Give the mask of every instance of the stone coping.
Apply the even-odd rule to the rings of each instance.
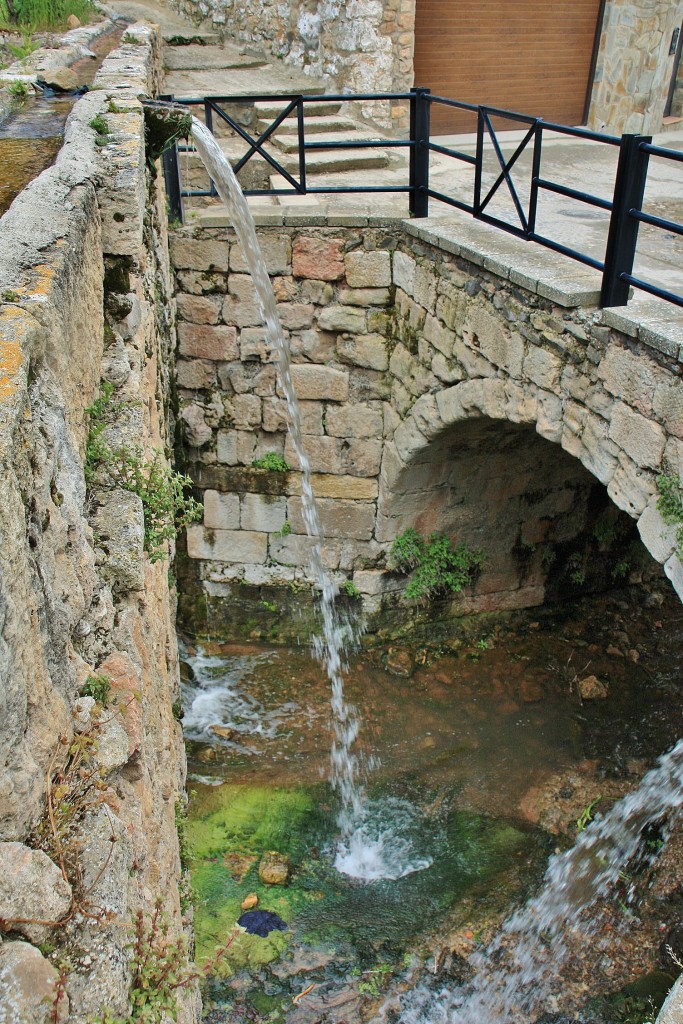
[[[377,216],[348,212],[336,214],[323,207],[314,213],[307,213],[297,208],[254,206],[251,211],[257,227],[378,227],[393,230],[401,229],[408,235],[444,251],[462,258],[506,280],[565,308],[581,307],[593,310],[596,322],[620,331],[676,362],[683,362],[683,312],[673,304],[640,295],[628,307],[598,308],[601,276],[598,272],[535,244],[524,241],[479,221],[446,223],[440,218],[409,220],[401,217]],[[214,208],[193,212],[191,226],[198,228],[220,228],[233,226],[223,209]]]

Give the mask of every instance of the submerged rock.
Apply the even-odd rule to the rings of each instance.
[[[262,882],[271,885],[287,885],[291,874],[291,863],[288,856],[274,851],[269,851],[263,854],[259,867],[259,876]]]
[[[608,686],[594,675],[591,675],[579,681],[578,686],[581,699],[586,700],[600,700],[608,698]]]
[[[241,915],[237,922],[243,928],[250,934],[258,935],[265,938],[271,931],[285,931],[287,927],[286,923],[275,913],[263,910],[252,910]]]

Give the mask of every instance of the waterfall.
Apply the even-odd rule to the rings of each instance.
[[[335,606],[338,589],[325,570],[322,553],[322,533],[316,500],[312,487],[310,463],[303,442],[300,411],[291,376],[290,348],[279,319],[275,297],[258,242],[252,216],[232,169],[209,130],[193,117],[192,134],[197,151],[226,206],[242,248],[252,278],[259,307],[277,356],[277,369],[288,412],[289,434],[300,464],[302,479],[302,509],[307,532],[311,542],[310,569],[319,592],[322,621],[322,636],[318,650],[331,685],[331,706],[334,737],[331,752],[331,782],[341,798],[341,810],[338,819],[343,841],[348,841],[354,832],[355,823],[362,819],[364,812],[364,793],[359,778],[359,761],[352,748],[360,730],[356,709],[345,700],[343,681],[344,630]]]
[[[659,759],[658,764],[646,774],[637,789],[615,804],[604,816],[592,822],[569,851],[551,858],[540,892],[511,916],[487,950],[471,958],[476,973],[473,981],[459,989],[436,992],[420,986],[403,998],[399,1021],[403,1024],[512,1024],[533,1020],[553,993],[567,952],[566,939],[569,932],[590,942],[592,934],[590,915],[581,916],[597,899],[607,894],[641,846],[643,829],[650,823],[665,820],[669,829],[683,804],[683,739]]]

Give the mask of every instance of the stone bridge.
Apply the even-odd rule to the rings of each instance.
[[[260,228],[260,238],[292,350],[294,380],[325,533],[324,561],[340,583],[351,580],[371,613],[394,601],[406,580],[387,570],[386,557],[395,538],[410,526],[426,535],[437,530],[484,552],[486,563],[476,583],[454,602],[454,613],[529,607],[656,569],[659,562],[683,597],[683,569],[676,553],[675,529],[665,524],[657,509],[657,477],[683,471],[683,393],[680,337],[648,329],[615,312],[597,310],[593,288],[554,285],[465,248],[446,234],[400,222],[313,225],[309,222]],[[307,578],[308,547],[300,507],[300,473],[285,427],[285,407],[242,253],[229,227],[204,226],[180,229],[171,242],[176,274],[179,348],[177,374],[188,469],[204,498],[204,521],[189,529],[182,590],[186,614],[202,617],[211,607],[213,628],[238,612],[248,592],[267,605],[273,588],[297,589]],[[292,472],[254,468],[252,463],[270,452],[283,456]]]

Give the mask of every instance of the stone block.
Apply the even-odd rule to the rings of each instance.
[[[342,543],[339,568],[344,571],[353,571],[363,569],[377,561],[385,549],[374,540],[364,541],[345,539]]]
[[[250,494],[243,495],[241,502],[240,523],[243,530],[270,532],[280,531],[285,523],[287,511],[287,502],[286,498],[265,494]]]
[[[217,458],[219,462],[226,465],[233,466],[238,464],[237,439],[236,431],[231,430],[218,431],[217,438]]]
[[[219,365],[218,374],[221,387],[225,389],[229,387],[237,394],[251,393],[260,397],[271,397],[275,395],[277,378],[276,369],[274,365],[261,366],[248,362]]]
[[[209,443],[213,437],[213,431],[211,426],[207,424],[205,417],[205,411],[203,407],[193,402],[181,409],[180,418],[182,423],[184,435],[187,442],[191,447],[200,448]]]
[[[599,368],[599,374],[603,379],[605,388],[611,394],[645,415],[651,415],[654,395],[658,383],[664,383],[669,375],[644,353],[634,352],[614,342],[608,346]]]
[[[408,463],[420,452],[426,449],[428,445],[428,440],[420,431],[411,417],[399,425],[394,434],[394,443],[399,456],[403,462]]]
[[[187,528],[187,548],[189,557],[194,559],[222,561],[231,563],[242,562],[254,564],[263,564],[267,556],[267,534],[263,532],[255,532],[243,530],[235,531],[231,530],[211,529],[202,526],[192,525]]]
[[[654,479],[651,474],[645,473],[624,454],[620,453],[614,474],[607,487],[608,494],[619,508],[626,512],[633,518],[639,517],[647,505],[655,489]]]
[[[284,399],[268,398],[263,401],[263,430],[270,432],[286,432],[288,428],[288,421],[287,406]],[[324,434],[322,423],[323,407],[321,403],[314,401],[299,401],[299,408],[303,434]]]
[[[213,240],[200,241],[176,236],[170,238],[171,265],[176,269],[203,272],[227,272],[229,261],[229,247],[227,243]]]
[[[653,401],[653,411],[658,421],[662,423],[667,432],[678,438],[683,438],[683,384],[680,378],[672,376],[657,385]]]
[[[259,361],[265,363],[275,362],[277,358],[277,353],[274,346],[267,336],[267,331],[264,325],[263,327],[246,327],[241,329],[239,335],[239,358],[243,361]]]
[[[668,559],[664,565],[664,569],[665,573],[670,580],[681,601],[683,601],[683,563],[675,553]]]
[[[335,360],[335,335],[316,329],[309,329],[293,334],[290,339],[290,348],[293,360],[298,362],[305,361],[316,363],[326,363]]]
[[[536,428],[538,434],[551,442],[560,443],[562,438],[562,419],[563,409],[561,400],[555,395],[545,391],[538,391],[538,414]]]
[[[314,494],[320,498],[340,498],[364,500],[372,500],[377,497],[379,486],[377,480],[358,477],[314,473],[311,478]],[[301,495],[301,477],[297,475],[291,475],[289,493],[295,495]]]
[[[426,318],[423,329],[424,338],[432,345],[440,351],[444,356],[448,357],[452,356],[455,339],[455,332],[444,326],[441,321],[430,313]]]
[[[362,334],[366,331],[366,316],[363,310],[353,306],[331,305],[323,308],[318,319],[318,326],[321,330]]]
[[[347,254],[344,259],[347,283],[352,288],[385,288],[392,284],[391,259],[389,252],[382,250],[370,251],[356,250]]]
[[[335,281],[341,279],[344,275],[344,264],[343,257],[344,239],[326,239],[302,236],[294,242],[292,257],[292,272],[295,277],[306,278],[323,281]]]
[[[348,474],[352,476],[373,477],[379,472],[381,457],[382,442],[378,440],[350,439],[349,440],[325,436],[323,437],[305,437],[306,450],[314,473],[328,473],[339,475]],[[290,465],[298,468],[298,458],[288,437],[285,446],[285,457]]]
[[[463,368],[457,363],[446,358],[441,352],[437,352],[434,356],[431,362],[431,369],[433,374],[443,383],[448,384],[463,380],[465,375]]]
[[[362,404],[354,404],[348,403],[338,407],[330,407],[326,414],[326,431],[328,435],[338,437],[368,438],[372,437],[379,438],[383,433],[383,416],[381,410]]]
[[[375,518],[375,503],[338,499],[319,498],[317,502],[321,526],[325,537],[338,538],[348,538],[360,540],[370,540],[373,533]],[[295,533],[305,533],[305,524],[303,519],[301,501],[297,498],[290,498],[288,504],[288,517]]]
[[[378,334],[366,334],[357,336],[340,336],[337,341],[337,352],[340,360],[359,366],[385,372],[389,364],[389,357],[385,338]]]
[[[677,529],[675,524],[666,524],[657,508],[657,497],[653,496],[643,511],[638,521],[638,529],[643,543],[653,557],[662,564],[666,562],[676,549],[677,539]]]
[[[342,289],[339,294],[339,299],[340,303],[346,305],[366,307],[379,306],[389,306],[391,299],[391,291],[387,288],[359,287],[361,288],[350,288]]]
[[[221,299],[215,296],[200,296],[180,293],[176,298],[177,309],[181,318],[194,324],[216,324],[219,319],[221,304]]]
[[[233,420],[235,428],[242,428],[257,427],[261,425],[262,412],[261,411],[261,400],[258,396],[247,393],[237,394],[232,398]]]
[[[269,275],[286,275],[291,273],[292,251],[291,241],[288,235],[273,235],[259,232],[259,246]],[[230,271],[249,274],[249,268],[240,243],[236,243],[231,246],[230,257]]]
[[[118,489],[98,493],[98,505],[93,516],[93,528],[99,537],[99,543],[107,550],[107,557],[101,568],[102,575],[116,593],[145,590],[144,554],[144,517],[142,501],[137,494]]]
[[[69,1018],[69,1003],[66,993],[61,1000],[55,1016],[54,1005],[59,974],[55,967],[44,958],[39,950],[28,943],[20,941],[5,941],[0,948],[0,991],[2,995],[3,1018],[10,1024],[45,1024],[56,1021],[60,1024]]]
[[[230,361],[238,358],[237,337],[235,328],[227,326],[198,325],[187,323],[178,323],[179,352],[182,356],[219,361]]]
[[[413,258],[397,250],[393,255],[393,276],[394,284],[408,294],[412,294],[416,263]]]
[[[195,295],[222,294],[227,291],[227,274],[211,274],[187,270],[189,271],[177,271],[176,275],[178,287],[182,292]]]
[[[184,388],[192,390],[210,390],[216,385],[216,367],[214,362],[205,360],[195,359],[184,360],[179,358],[176,363],[176,382],[179,388]]]
[[[659,468],[666,441],[666,436],[661,426],[632,409],[620,401],[613,407],[609,435],[612,440],[639,466],[654,469]]]
[[[269,549],[270,559],[274,562],[291,566],[308,566],[310,563],[311,543],[306,536],[291,534],[284,537],[279,537],[271,535]],[[338,568],[340,556],[341,545],[340,541],[335,539],[322,543],[322,557],[325,568],[334,570]]]
[[[513,377],[521,378],[524,355],[524,339],[518,334],[512,333],[494,316],[483,307],[475,307],[470,308],[466,326],[471,335],[476,336],[478,349],[489,362],[505,370]]]
[[[432,264],[423,265],[417,264],[413,278],[412,297],[418,305],[428,312],[434,312],[437,294],[436,288],[437,284]]]
[[[335,296],[335,288],[333,284],[329,282],[313,280],[308,279],[301,282],[300,286],[302,299],[315,305],[322,306],[329,304]],[[295,289],[299,288],[299,283],[292,280],[292,284]]]
[[[205,526],[213,529],[228,530],[237,530],[240,526],[240,500],[237,494],[220,492],[208,488],[204,493],[204,514],[203,521]]]
[[[263,324],[263,317],[257,300],[254,286],[251,277],[244,275],[231,274],[228,280],[228,293],[222,308],[222,315],[226,323],[239,327],[257,326]]]
[[[0,842],[0,919],[7,920],[13,931],[17,931],[36,943],[42,942],[51,933],[45,925],[12,920],[22,918],[58,922],[67,916],[71,905],[72,895],[71,886],[65,881],[59,868],[43,851],[31,849],[19,842]]]
[[[278,303],[277,307],[280,320],[283,327],[288,330],[300,330],[312,327],[314,309],[313,305],[301,303],[288,303]]]
[[[301,400],[321,400],[343,402],[348,401],[349,387],[349,376],[347,372],[328,367],[308,364],[296,364],[291,367],[291,377],[297,396]]]
[[[523,362],[523,375],[542,388],[549,391],[557,391],[564,365],[562,360],[557,356],[542,347],[530,345]]]

